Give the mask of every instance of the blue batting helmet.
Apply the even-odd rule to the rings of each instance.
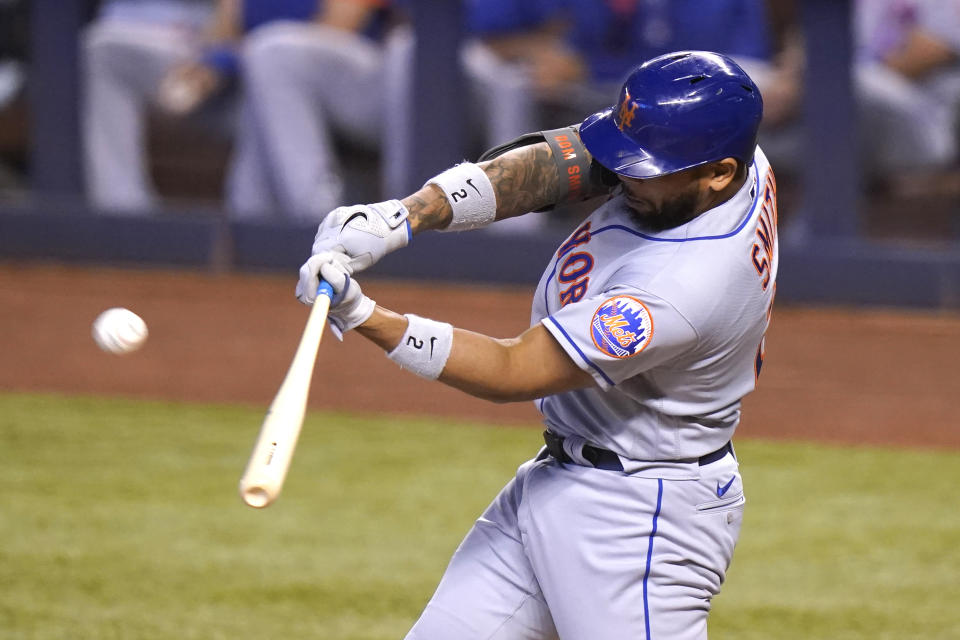
[[[636,178],[649,178],[664,175],[730,157],[749,163],[753,156],[762,114],[762,97],[756,85],[740,66],[726,56],[705,51],[685,51],[667,54],[647,61],[632,72],[621,89],[617,105],[588,117],[581,125],[580,136],[587,149],[601,165],[619,175]]]

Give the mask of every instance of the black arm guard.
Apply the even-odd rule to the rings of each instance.
[[[563,186],[560,197],[556,204],[575,203],[606,193],[619,182],[614,174],[595,162],[581,141],[579,135],[579,124],[567,127],[523,135],[511,141],[493,148],[482,154],[478,161],[491,160],[511,150],[538,143],[545,142],[549,145]]]

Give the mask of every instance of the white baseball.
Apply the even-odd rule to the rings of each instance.
[[[132,352],[142,347],[148,337],[148,330],[145,322],[136,314],[126,308],[110,308],[101,313],[93,323],[92,332],[93,339],[102,350],[116,354],[123,354]]]

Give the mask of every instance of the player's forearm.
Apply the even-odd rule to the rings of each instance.
[[[487,175],[493,187],[497,203],[496,220],[513,217],[556,204],[560,198],[563,187],[549,146],[545,143],[538,143],[508,152],[492,160],[478,164]],[[409,220],[412,233],[446,228],[451,221],[452,209],[443,192],[436,186],[428,185],[402,201],[409,211]]]
[[[454,329],[454,346],[438,381],[478,398],[499,403],[530,401],[547,393],[537,382],[524,374],[525,367],[518,362],[518,353],[521,338],[497,339],[481,334],[461,329]]]
[[[551,20],[550,22],[531,30],[501,35],[495,35],[483,38],[483,43],[501,58],[510,61],[528,61],[534,58],[543,50],[557,45],[563,38],[570,26],[566,20]]]
[[[500,403],[532,400],[543,396],[589,385],[593,382],[588,375],[577,368],[542,327],[538,325],[514,339],[496,339],[482,334],[455,328],[451,350],[438,381],[478,398]],[[355,330],[389,353],[397,347],[407,330],[408,322],[406,317],[378,306],[371,317]]]
[[[212,18],[205,31],[204,38],[207,43],[211,45],[231,43],[236,40],[240,35],[241,14],[242,12],[240,0],[218,0]]]
[[[360,326],[356,328],[357,333],[363,336],[389,353],[398,345],[408,326],[407,318],[388,309],[377,305],[372,315]]]
[[[956,62],[957,58],[956,52],[936,37],[918,29],[910,33],[903,47],[888,57],[885,62],[892,69],[910,79],[919,79],[938,69]]]
[[[322,2],[313,19],[319,24],[349,32],[358,32],[363,29],[376,9],[378,4],[372,0],[363,1],[359,0],[329,0]]]
[[[439,381],[479,398],[500,402],[531,399],[524,397],[514,397],[517,389],[510,389],[505,374],[509,368],[509,356],[504,347],[497,340],[475,333],[454,328],[454,343]],[[356,331],[389,353],[397,347],[406,332],[408,322],[407,318],[385,308],[378,306],[371,317]]]

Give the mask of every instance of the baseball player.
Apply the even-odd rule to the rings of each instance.
[[[731,439],[739,422],[741,398],[752,390],[761,367],[777,272],[776,194],[773,172],[756,142],[763,101],[753,81],[730,58],[691,50],[654,58],[637,68],[624,83],[615,106],[590,116],[579,126],[520,138],[491,152],[489,162],[460,164],[431,179],[424,188],[404,200],[336,209],[320,227],[313,256],[303,265],[297,295],[312,304],[320,275],[337,292],[330,313],[331,325],[340,333],[353,329],[388,351],[388,357],[414,373],[494,401],[534,400],[546,425],[544,449],[523,465],[474,525],[454,555],[437,590],[407,638],[422,640],[507,639],[622,640],[626,638],[705,639],[711,599],[719,592],[739,534],[745,498]],[[499,340],[411,314],[403,316],[377,306],[350,276],[427,229],[466,230],[531,210],[598,195],[607,196],[552,255],[534,296],[531,328],[515,339]]]

